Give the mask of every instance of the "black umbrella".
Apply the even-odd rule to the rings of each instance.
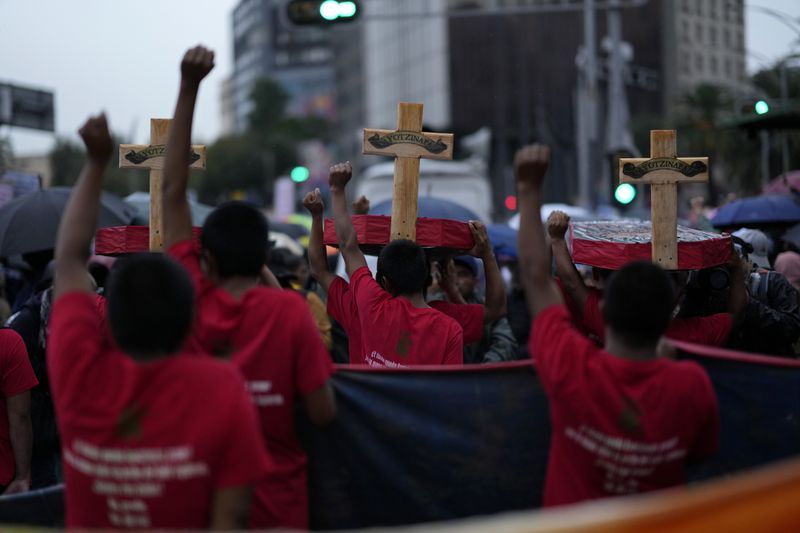
[[[70,187],[54,187],[21,196],[0,208],[0,256],[5,257],[54,248],[59,223],[71,191]],[[98,222],[98,227],[104,227],[130,224],[136,214],[136,209],[112,194],[103,191]]]

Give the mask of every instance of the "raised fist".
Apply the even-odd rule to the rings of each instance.
[[[101,114],[95,117],[90,117],[78,131],[86,147],[89,159],[100,162],[104,164],[110,159],[113,149],[113,143],[109,131],[105,114]]]
[[[305,195],[303,202],[304,207],[308,210],[311,215],[321,215],[324,210],[324,205],[319,188],[316,188]]]
[[[549,236],[553,239],[563,239],[569,226],[570,219],[568,215],[561,211],[552,211],[547,220],[547,231]]]
[[[370,202],[366,196],[363,195],[357,199],[352,205],[353,214],[358,215],[368,215],[370,207]]]
[[[214,67],[214,52],[202,46],[199,45],[188,50],[183,57],[181,64],[181,72],[183,81],[188,82],[195,85],[199,85],[201,81]]]
[[[523,187],[540,188],[549,165],[550,159],[550,149],[547,145],[539,144],[532,144],[519,149],[516,154],[514,164],[517,183],[519,187]]]
[[[344,163],[340,163],[330,168],[329,175],[329,186],[333,189],[338,189],[343,190],[352,177],[352,167],[349,161]]]

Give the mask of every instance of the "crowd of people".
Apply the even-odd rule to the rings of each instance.
[[[800,347],[800,254],[788,244],[770,267],[771,245],[763,232],[747,229],[734,233],[729,263],[703,272],[668,272],[649,262],[633,262],[616,271],[594,269],[587,276],[574,265],[566,237],[570,217],[558,211],[541,221],[542,187],[549,166],[550,148],[539,144],[520,148],[514,161],[520,217],[517,259],[499,265],[483,223],[468,222],[475,244],[466,254],[431,258],[415,241],[396,240],[383,247],[373,273],[359,245],[346,195],[353,168],[346,162],[329,169],[330,209],[346,277],[337,275],[323,243],[324,195],[316,188],[302,200],[312,220],[306,259],[284,249],[269,250],[269,222],[259,208],[243,202],[221,204],[206,218],[199,240],[195,239],[186,195],[193,114],[200,84],[214,66],[213,52],[197,46],[183,56],[179,91],[163,169],[163,253],[131,254],[112,263],[90,256],[105,168],[114,150],[105,116],[91,117],[80,130],[88,158],[62,218],[54,252],[32,254],[27,283],[7,287],[12,315],[0,333],[0,485],[8,495],[65,481],[66,526],[88,528],[308,528],[307,459],[295,427],[295,408],[303,409],[312,423],[323,427],[336,419],[336,398],[330,383],[336,363],[382,367],[481,364],[531,358],[550,403],[552,434],[544,497],[546,507],[682,485],[685,463],[711,455],[717,446],[719,419],[715,394],[707,374],[697,363],[676,360],[666,338],[795,358]],[[365,213],[369,203],[362,197],[353,208]]]

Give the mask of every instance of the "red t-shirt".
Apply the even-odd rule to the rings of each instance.
[[[476,342],[480,342],[484,334],[484,316],[485,310],[483,305],[477,304],[457,304],[445,301],[438,300],[429,303],[432,308],[452,318],[462,327],[463,333],[463,343],[467,344]]]
[[[249,290],[237,301],[225,291],[213,285],[203,275],[194,241],[184,241],[173,246],[169,251],[189,272],[197,291],[197,313],[193,342],[207,353],[225,357],[240,369],[246,380],[253,400],[258,408],[263,437],[275,465],[267,479],[256,487],[250,525],[255,528],[281,527],[303,529],[308,528],[308,513],[306,471],[307,458],[297,438],[294,421],[297,396],[304,396],[324,386],[333,372],[333,366],[305,300],[297,292],[260,287]]]
[[[721,346],[726,343],[732,331],[733,325],[733,317],[728,313],[720,313],[709,316],[701,317],[676,318],[672,320],[664,336],[672,339],[710,346]],[[584,327],[591,333],[597,336],[602,344],[605,337],[605,324],[600,305],[602,294],[598,289],[592,289],[589,293],[582,318]]]
[[[715,394],[706,372],[697,363],[659,358],[646,361],[633,361],[614,356],[597,347],[575,329],[565,306],[559,305],[544,310],[534,319],[529,346],[542,386],[550,401],[552,432],[543,505],[551,506],[610,496],[643,492],[679,485],[685,482],[684,462],[709,455],[716,449],[719,423]]]
[[[351,364],[360,364],[364,362],[362,337],[361,332],[361,323],[353,294],[348,283],[342,278],[337,276],[329,287],[327,309],[330,316],[340,323],[348,336],[349,354]],[[462,327],[463,344],[478,342],[482,339],[484,331],[483,325],[484,319],[484,306],[477,304],[455,304],[443,301],[435,301],[428,304],[434,309],[454,319]]]
[[[51,316],[47,358],[48,370],[61,439],[66,487],[66,523],[69,528],[199,529],[208,527],[213,493],[218,490],[252,484],[264,478],[269,468],[269,458],[260,437],[256,414],[240,376],[229,364],[206,357],[182,354],[147,362],[137,362],[112,347],[108,337],[100,332],[101,320],[91,293],[78,292],[64,295],[55,302]]]
[[[28,357],[24,342],[17,332],[10,329],[0,329],[0,486],[8,485],[14,478],[16,465],[10,438],[10,431],[6,399],[23,393],[35,387],[38,383]]]
[[[432,308],[416,308],[405,298],[392,296],[378,285],[366,266],[354,271],[350,281],[350,290],[357,310],[361,333],[360,359],[351,363],[394,368],[415,365],[463,364],[463,330],[455,320]]]

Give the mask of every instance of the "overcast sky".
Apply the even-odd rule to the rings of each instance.
[[[211,142],[219,135],[220,109],[219,101],[221,82],[232,70],[232,51],[230,14],[238,0],[141,0],[132,3],[115,0],[0,0],[0,81],[56,91],[56,129],[59,134],[72,136],[85,117],[102,109],[107,112],[114,130],[132,137],[132,142],[145,143],[149,137],[149,117],[167,117],[172,114],[178,81],[178,63],[184,49],[201,42],[217,51],[217,66],[202,87],[195,122],[194,142]],[[748,68],[755,71],[789,52],[799,35],[780,21],[752,9],[746,9]],[[0,136],[10,136],[17,155],[46,152],[52,144],[52,134],[0,126]],[[752,0],[747,5],[766,6],[786,13],[796,19],[800,16],[800,0]]]

